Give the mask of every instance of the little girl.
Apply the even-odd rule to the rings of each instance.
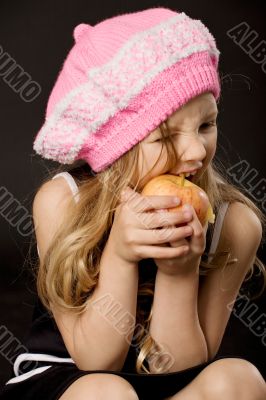
[[[45,123],[34,140],[34,150],[45,158],[72,165],[69,169],[61,167],[41,185],[33,200],[33,216],[39,255],[37,282],[38,295],[31,328],[25,343],[27,350],[18,355],[13,366],[13,375],[6,383],[0,399],[55,400],[123,399],[160,400],[219,399],[266,400],[266,384],[260,372],[251,362],[240,357],[217,356],[233,304],[244,280],[256,262],[265,277],[265,268],[256,255],[262,236],[263,215],[253,202],[225,179],[213,162],[217,141],[217,107],[220,91],[218,68],[219,52],[213,37],[201,21],[167,8],[156,7],[107,19],[94,26],[79,24],[74,31],[75,43],[64,63],[49,99]],[[202,226],[192,206],[171,213],[167,209],[180,205],[180,200],[170,196],[145,196],[141,194],[143,187],[153,177],[167,173],[177,175],[185,172],[194,174],[187,178],[202,188],[207,194],[216,216],[215,223]]]

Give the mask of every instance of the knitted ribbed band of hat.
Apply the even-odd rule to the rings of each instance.
[[[45,158],[54,160],[66,164],[70,164],[79,159],[85,160],[95,172],[102,171],[144,138],[172,113],[194,97],[204,92],[212,92],[217,101],[220,94],[220,84],[217,68],[220,53],[210,32],[200,20],[193,20],[184,13],[178,13],[168,9],[156,8],[106,20],[94,27],[82,23],[75,28],[74,35],[76,43],[67,58],[50,97],[47,108],[46,119],[34,142],[34,150]],[[143,16],[141,26],[147,28],[140,30],[138,25],[134,26],[136,33],[132,34],[126,23],[113,33],[118,21],[129,16]],[[98,45],[103,47],[102,52],[106,54],[105,60],[99,60],[97,50],[95,56],[90,50],[91,42],[95,41],[94,33],[97,37]],[[112,35],[117,39],[118,30],[121,44],[117,45],[116,51],[105,48],[113,40]]]

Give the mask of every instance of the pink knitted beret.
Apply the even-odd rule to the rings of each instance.
[[[157,7],[136,12],[120,15],[104,20],[93,26],[83,23],[78,25],[74,30],[75,43],[66,58],[48,100],[45,122],[35,137],[33,147],[36,152],[45,158],[54,160],[64,164],[70,164],[79,159],[85,160],[95,172],[102,171],[144,138],[177,109],[194,97],[206,91],[211,91],[217,101],[220,94],[220,82],[218,72],[219,51],[216,46],[215,39],[200,20],[193,20],[183,12],[179,13],[168,8]]]

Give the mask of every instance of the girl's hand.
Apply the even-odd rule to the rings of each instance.
[[[180,259],[183,255],[182,247],[164,247],[163,244],[170,241],[175,242],[178,240],[183,240],[187,235],[185,231],[187,227],[181,227],[175,228],[175,224],[181,224],[187,221],[181,212],[171,213],[167,211],[158,214],[155,210],[166,208],[176,207],[180,202],[174,201],[174,196],[144,196],[133,190],[129,187],[117,208],[115,212],[113,222],[108,241],[109,241],[114,252],[121,259],[130,263],[136,263],[145,258],[155,258],[159,260],[169,261],[171,264],[173,259]]]
[[[203,227],[198,218],[193,206],[189,205],[188,204],[188,208],[191,213],[191,217],[187,224],[192,229],[192,233],[190,237],[184,238],[177,241],[169,241],[170,246],[174,248],[178,248],[182,249],[184,245],[188,247],[186,251],[184,250],[178,257],[170,259],[154,259],[155,262],[159,270],[163,273],[169,275],[182,275],[190,273],[196,271],[198,271],[202,255],[205,249],[206,245],[206,234],[208,226],[208,221]]]

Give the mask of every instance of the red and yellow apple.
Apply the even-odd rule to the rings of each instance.
[[[174,212],[181,209],[183,205],[188,203],[193,206],[200,222],[204,226],[207,221],[211,223],[215,223],[215,216],[207,195],[205,191],[201,188],[192,182],[186,179],[182,173],[181,177],[170,174],[164,174],[153,178],[145,185],[141,193],[142,195],[149,196],[157,195],[176,196],[180,199],[180,203],[178,206],[167,209],[170,212]]]

